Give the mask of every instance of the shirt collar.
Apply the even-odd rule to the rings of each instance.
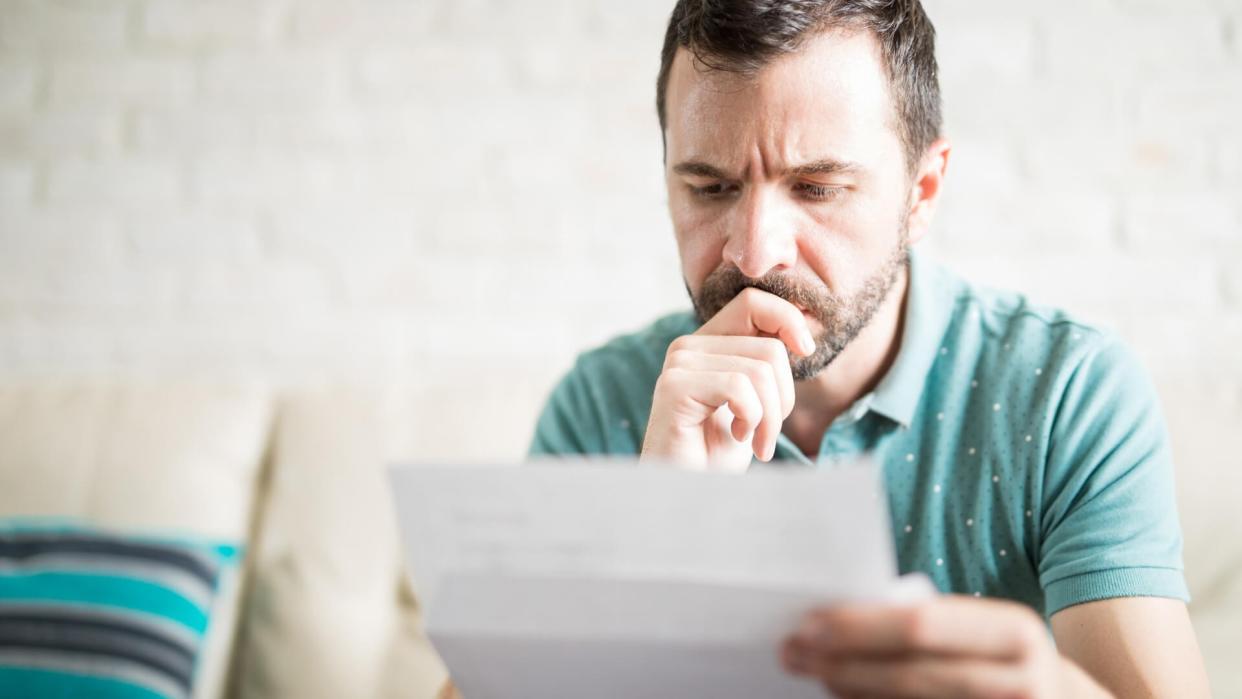
[[[909,280],[900,348],[894,362],[869,397],[869,409],[907,427],[911,425],[929,371],[938,354],[942,352],[942,343],[952,316],[956,291],[953,277],[937,264],[916,251],[910,250]]]

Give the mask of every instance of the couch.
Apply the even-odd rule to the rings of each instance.
[[[246,552],[241,569],[222,584],[194,694],[195,698],[236,697],[433,697],[444,682],[445,671],[419,629],[420,609],[406,579],[383,465],[416,457],[419,396],[399,388],[321,386],[281,389],[259,384],[198,381],[18,379],[0,384],[0,516],[66,516],[124,529],[174,531],[245,542]],[[1186,562],[1193,599],[1191,610],[1217,696],[1242,698],[1242,539],[1233,524],[1242,480],[1235,471],[1228,483],[1218,483],[1219,472],[1197,474],[1194,452],[1178,465],[1182,511],[1194,513],[1186,533]]]

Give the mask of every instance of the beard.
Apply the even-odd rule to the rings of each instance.
[[[689,291],[697,320],[702,325],[746,288],[755,288],[775,295],[803,309],[821,325],[822,330],[815,338],[815,351],[808,357],[790,356],[793,379],[799,381],[810,379],[828,367],[872,320],[898,279],[899,272],[909,264],[910,247],[904,226],[897,246],[875,272],[868,276],[858,291],[849,295],[836,294],[821,284],[813,285],[807,284],[788,274],[775,272],[758,279],[746,277],[735,265],[723,266],[710,273],[697,296]]]

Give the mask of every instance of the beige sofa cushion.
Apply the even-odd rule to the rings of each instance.
[[[221,386],[197,383],[121,384],[106,382],[11,382],[0,386],[0,516],[76,517],[106,527],[132,531],[192,535],[242,543],[247,539],[253,501],[269,425],[269,399],[259,386]],[[221,697],[239,599],[239,580],[236,574],[223,579],[199,668],[195,697]]]
[[[1216,697],[1242,697],[1242,663],[1238,662],[1242,644],[1242,527],[1239,523],[1239,506],[1242,502],[1242,467],[1237,454],[1242,453],[1242,435],[1233,412],[1209,405],[1197,394],[1178,396],[1177,404],[1196,406],[1192,409],[1169,412],[1169,423],[1173,433],[1180,516],[1183,528],[1186,575],[1192,598],[1189,608]]]
[[[256,546],[251,593],[247,601],[235,666],[237,695],[245,699],[276,697],[431,697],[444,680],[445,672],[420,631],[417,605],[403,587],[402,558],[384,468],[385,464],[411,456],[415,421],[412,401],[389,390],[325,389],[291,393],[280,401],[272,454],[271,478]]]

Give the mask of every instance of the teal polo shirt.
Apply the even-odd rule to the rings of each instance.
[[[775,458],[794,467],[834,468],[866,454],[881,467],[886,485],[900,572],[927,573],[942,592],[1015,599],[1048,617],[1067,606],[1100,599],[1127,596],[1156,596],[1189,600],[1184,578],[1169,440],[1153,386],[1137,359],[1116,337],[1078,321],[1061,311],[1034,306],[1020,295],[976,288],[919,253],[912,254],[902,343],[894,363],[873,391],[858,400],[829,426],[812,460],[782,434]],[[690,311],[666,316],[639,332],[622,336],[579,356],[573,368],[554,389],[540,417],[530,451],[532,455],[638,455],[667,346],[676,338],[699,327]]]

